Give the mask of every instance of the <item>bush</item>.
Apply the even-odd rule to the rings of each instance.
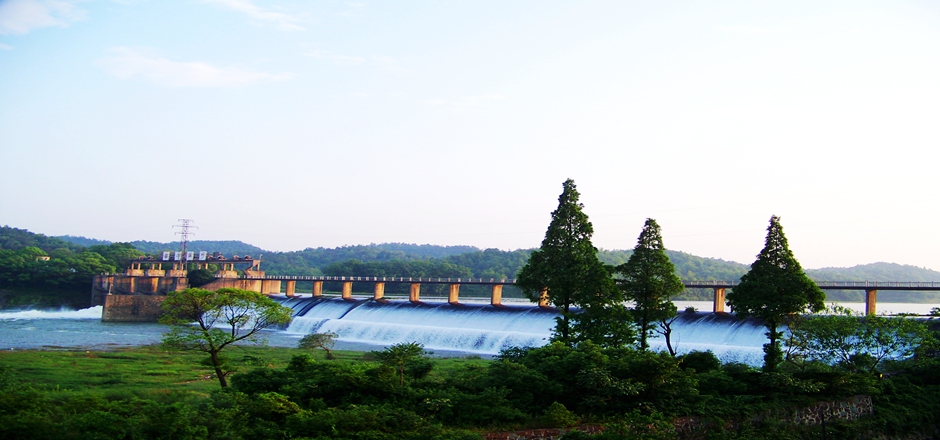
[[[681,356],[679,359],[680,366],[684,369],[692,369],[699,373],[703,373],[720,369],[721,367],[721,361],[715,356],[713,352],[709,350],[710,351],[694,351]]]
[[[563,405],[557,402],[553,402],[544,412],[542,418],[543,422],[548,426],[552,427],[563,428],[571,427],[576,425],[580,422],[580,418],[575,414],[570,411]]]

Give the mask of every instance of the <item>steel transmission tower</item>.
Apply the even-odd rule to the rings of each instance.
[[[188,260],[187,256],[188,250],[189,235],[194,235],[196,234],[190,230],[199,228],[193,225],[193,220],[189,219],[177,219],[181,223],[178,225],[174,225],[175,228],[180,228],[180,231],[176,232],[180,237],[181,267],[179,268],[182,270],[186,270],[188,265]]]

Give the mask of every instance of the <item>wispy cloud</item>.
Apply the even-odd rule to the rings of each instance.
[[[332,61],[336,64],[345,65],[360,65],[365,63],[368,59],[364,57],[335,54],[329,51],[323,50],[313,50],[302,53],[306,56],[322,59],[327,59]]]
[[[180,62],[148,54],[140,50],[124,47],[119,47],[112,50],[116,55],[97,61],[109,74],[121,79],[139,79],[167,87],[236,87],[261,82],[279,81],[291,78],[293,74],[287,73],[275,74],[228,67],[219,67],[203,62]]]
[[[470,107],[476,106],[489,101],[500,100],[504,98],[504,95],[490,93],[484,95],[467,97],[457,101],[451,100],[437,99],[424,101],[428,104],[436,106]]]
[[[1,43],[0,44],[0,50],[12,50],[13,48],[14,47]]]
[[[344,17],[354,17],[359,15],[365,8],[365,3],[359,2],[347,2],[348,9],[345,10],[334,15]]]
[[[19,35],[26,34],[35,29],[54,26],[64,27],[71,23],[85,18],[85,11],[77,8],[73,2],[60,0],[7,0],[0,2],[0,35],[8,35],[12,34]]]
[[[302,53],[306,56],[315,58],[328,60],[337,65],[369,65],[386,72],[393,73],[403,73],[404,70],[397,59],[387,56],[371,56],[367,57],[363,56],[337,54],[327,50],[309,50]]]
[[[276,12],[256,5],[248,0],[204,0],[205,2],[217,4],[245,14],[259,23],[266,24],[272,24],[283,30],[304,30],[306,29],[299,25],[300,19],[292,15],[280,12]]]
[[[714,29],[720,32],[734,34],[754,35],[776,33],[785,30],[785,29],[778,27],[766,27],[751,25],[739,25],[735,26],[715,26]]]

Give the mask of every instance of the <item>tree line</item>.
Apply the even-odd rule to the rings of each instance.
[[[671,342],[671,325],[678,312],[672,300],[685,288],[665,250],[659,224],[653,219],[647,219],[632,254],[626,262],[617,266],[606,265],[598,259],[598,250],[592,244],[593,227],[584,211],[574,181],[569,179],[564,182],[557,209],[551,213],[551,220],[540,248],[532,252],[516,283],[531,300],[554,305],[560,312],[551,339],[570,347],[588,341],[602,347],[621,348],[636,341],[641,352],[649,349],[648,339],[656,333],[663,335],[670,354],[676,355]],[[790,323],[790,317],[807,312],[818,312],[823,309],[825,294],[804,272],[789,248],[779,217],[772,215],[764,247],[739,284],[727,294],[727,300],[738,317],[756,316],[765,324],[769,341],[764,347],[764,369],[772,373],[784,360],[781,344],[782,326]]]
[[[309,334],[299,341],[300,350],[283,369],[269,365],[236,374],[235,363],[221,355],[224,348],[255,338],[262,327],[289,322],[291,310],[256,292],[190,289],[172,293],[164,304],[164,322],[173,328],[164,337],[165,348],[204,351],[222,389],[206,399],[173,405],[173,420],[185,420],[190,432],[174,428],[173,438],[481,439],[482,433],[497,430],[555,427],[570,429],[567,440],[639,438],[654,439],[693,438],[742,439],[851,438],[935,433],[940,412],[937,338],[922,322],[894,318],[839,315],[808,317],[789,338],[786,359],[777,369],[760,371],[741,363],[723,363],[710,352],[691,352],[680,356],[601,338],[603,346],[591,340],[590,320],[574,320],[567,335],[578,342],[566,342],[562,333],[544,347],[519,347],[503,350],[496,359],[441,371],[419,343],[401,343],[368,353],[355,362],[339,362],[331,350],[335,334]],[[787,422],[787,413],[814,403],[862,395],[871,396],[876,409],[873,416],[854,421],[829,420],[825,425],[808,426]],[[139,426],[151,426],[165,416],[160,407],[136,400],[133,405],[86,400],[74,418],[107,419],[110,414],[128,414],[128,408],[146,409],[133,415],[134,423],[115,422],[106,426],[127,438],[153,438]],[[29,407],[11,404],[5,409],[1,398],[0,432],[27,437],[69,428],[69,416],[49,417],[59,422],[30,426]],[[636,269],[669,264],[659,256],[655,222],[648,221],[638,245],[648,258],[627,263],[622,269],[636,278],[620,285],[634,294],[652,287],[640,282],[654,272]],[[699,420],[691,430],[681,431],[674,422],[685,416]],[[605,431],[590,436],[575,428],[584,424],[602,425]],[[30,391],[7,384],[7,395],[22,397]],[[326,350],[326,360],[316,360],[313,351]],[[604,331],[618,331],[617,326],[603,326]],[[883,371],[895,371],[890,377],[879,376]],[[773,233],[768,243],[781,243]],[[91,423],[87,428],[94,433],[100,428]]]
[[[426,273],[431,277],[444,277],[453,270],[425,272],[428,266],[425,262],[439,260],[469,269],[472,277],[485,278],[515,278],[527,260],[532,249],[505,250],[495,249],[481,249],[469,246],[442,246],[393,243],[347,246],[332,248],[308,248],[300,251],[284,252],[267,251],[239,241],[211,241],[195,240],[190,243],[190,249],[198,251],[221,252],[225,255],[242,255],[263,256],[262,268],[271,275],[318,275],[337,274],[328,267],[354,260],[363,263],[372,263],[368,266],[354,266],[362,272],[341,274],[353,276],[367,276],[379,272],[389,273],[392,268],[402,269],[404,273]],[[806,269],[806,274],[815,281],[940,281],[940,272],[916,266],[880,262],[845,268]],[[678,276],[684,280],[710,280],[737,281],[749,270],[748,265],[714,258],[705,258],[678,251],[666,250]],[[890,302],[940,302],[940,292],[905,292],[879,291],[879,300]],[[634,250],[614,250],[598,249],[598,260],[612,266],[618,266],[628,261]],[[176,250],[179,243],[164,243],[133,241],[131,245],[150,255],[157,255],[166,250]],[[713,292],[709,289],[688,289],[678,294],[677,299],[690,300],[712,300]],[[863,301],[863,293],[858,291],[828,291],[829,299],[840,301]],[[110,242],[70,236],[57,237],[86,247],[97,244],[110,244]],[[507,296],[517,295],[518,291],[508,291]],[[414,262],[413,267],[400,262]]]
[[[87,307],[89,287],[93,276],[102,273],[111,273],[124,268],[127,262],[145,254],[127,243],[117,243],[93,245],[86,248],[59,239],[32,233],[28,231],[4,226],[0,228],[0,305],[15,306],[35,305],[58,306],[65,304],[75,307]]]
[[[579,314],[560,318],[553,342],[541,347],[519,347],[503,350],[495,360],[441,371],[419,343],[401,343],[368,353],[356,362],[339,362],[331,349],[335,334],[309,334],[299,341],[300,350],[284,368],[263,367],[236,374],[234,362],[226,361],[221,351],[235,343],[255,338],[262,327],[289,322],[291,310],[258,293],[223,289],[216,292],[192,289],[171,293],[164,305],[164,322],[173,328],[164,337],[164,347],[206,352],[222,390],[200,402],[174,407],[175,418],[182,417],[198,429],[187,434],[175,430],[174,438],[478,439],[487,431],[527,428],[559,427],[573,429],[564,440],[640,438],[653,439],[691,438],[750,439],[859,438],[935,433],[940,414],[939,343],[924,322],[899,318],[859,317],[846,313],[805,317],[788,336],[785,357],[779,359],[769,343],[764,361],[781,361],[773,368],[756,369],[740,363],[723,363],[711,352],[670,353],[649,351],[646,345],[610,337],[625,328],[599,321],[605,310],[586,318]],[[615,284],[626,295],[651,295],[669,288],[669,271],[664,284],[655,284],[657,268],[668,269],[668,262],[657,249],[662,244],[654,221],[647,221],[634,255],[639,255],[619,268],[626,280]],[[787,414],[815,403],[861,395],[873,397],[875,415],[851,422],[834,420],[813,426],[788,423]],[[745,280],[759,290],[764,276],[788,277],[777,271],[798,271],[787,254],[779,225],[772,221],[764,254],[766,260],[783,265],[765,272],[751,270]],[[15,417],[30,410],[11,403],[6,411],[0,398],[0,422],[0,432],[30,436],[29,417]],[[127,414],[127,408],[147,408],[146,414],[164,414],[149,404],[116,405],[86,400],[79,414],[101,419],[112,413]],[[136,427],[151,425],[150,416],[135,413],[135,422],[108,425],[128,438],[149,438]],[[638,322],[654,322],[669,314],[668,301],[651,301],[646,304],[664,314],[631,315]],[[574,428],[584,424],[603,425],[604,432],[590,436]],[[685,416],[699,421],[689,431],[680,431],[674,421]],[[579,295],[551,295],[543,287],[538,295],[587,301]],[[811,288],[804,299],[792,301],[811,308],[815,293]],[[769,301],[762,295],[740,300],[740,306]],[[25,390],[7,385],[10,396],[22,396]],[[326,360],[315,360],[313,350],[326,350]],[[45,434],[58,424],[32,427]],[[553,259],[550,254],[535,258],[539,265]],[[583,263],[592,264],[586,246]],[[561,251],[543,246],[542,253]],[[587,224],[571,230],[589,231]]]

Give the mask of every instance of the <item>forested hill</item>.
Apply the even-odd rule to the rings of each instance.
[[[189,249],[195,251],[220,252],[224,255],[250,255],[256,258],[261,257],[263,261],[263,268],[271,275],[323,275],[322,268],[332,264],[353,260],[366,262],[412,261],[442,258],[482,251],[473,246],[446,246],[391,243],[345,246],[334,248],[307,248],[301,251],[285,252],[273,252],[239,241],[220,241],[194,240],[189,243]],[[132,241],[131,245],[145,253],[155,255],[163,251],[179,249],[179,244],[175,242],[163,243],[147,241]],[[67,235],[54,238],[85,246],[107,244],[111,242]]]
[[[3,225],[0,229],[0,307],[36,305],[50,307],[66,306],[78,308],[88,307],[88,290],[92,277],[97,274],[123,270],[127,261],[144,254],[126,243],[99,244],[86,247],[54,237],[50,237]]]
[[[506,251],[495,249],[482,250],[471,246],[441,246],[394,243],[346,246],[334,248],[312,248],[291,252],[272,252],[238,241],[197,241],[190,242],[190,249],[196,251],[221,252],[226,255],[249,255],[262,258],[262,269],[271,275],[335,275],[360,276],[451,277],[514,278],[528,259],[531,250]],[[28,289],[59,295],[53,292],[76,291],[86,298],[88,282],[93,274],[123,270],[128,260],[145,253],[153,255],[166,250],[178,250],[178,244],[138,241],[128,244],[72,236],[50,237],[25,230],[2,226],[0,230],[0,295],[0,307],[4,302],[2,296],[17,291]],[[818,281],[940,281],[940,272],[918,267],[887,263],[873,263],[849,268],[826,268],[806,271],[809,276]],[[680,277],[685,280],[738,280],[749,269],[748,265],[717,259],[699,257],[678,251],[667,251]],[[885,291],[879,293],[879,300],[933,302],[940,300],[938,293],[902,293]],[[600,259],[611,266],[627,262],[632,251],[614,250],[599,250]],[[860,300],[860,292],[830,292],[826,293],[835,300]],[[684,292],[683,299],[710,299],[711,291],[700,289]],[[39,256],[50,256],[50,261],[42,261]]]
[[[7,226],[2,226],[0,229],[0,249],[16,251],[26,247],[33,247],[41,249],[47,252],[60,248],[75,251],[81,249],[87,245],[76,243],[56,237],[50,237],[40,234],[33,233],[27,230],[14,228]]]
[[[195,240],[189,242],[188,249],[195,252],[206,251],[210,253],[219,252],[225,255],[249,255],[256,257],[267,252],[260,248],[238,241],[221,241]],[[129,243],[139,250],[148,254],[158,254],[164,251],[172,251],[179,250],[179,242],[167,243],[163,243],[148,241],[134,241]]]
[[[195,240],[190,243],[190,248],[196,251],[221,252],[228,255],[263,255],[264,269],[272,275],[323,275],[325,269],[332,265],[330,272],[340,269],[337,264],[354,260],[372,264],[373,271],[377,267],[374,263],[441,259],[450,264],[468,269],[471,276],[484,278],[499,277],[513,278],[526,261],[531,250],[504,251],[495,249],[482,250],[471,246],[446,246],[391,243],[345,246],[333,248],[308,248],[301,251],[285,252],[268,251],[240,241],[215,241]],[[940,281],[940,272],[914,266],[880,262],[846,268],[826,268],[805,270],[811,278],[818,281]],[[685,280],[737,280],[749,269],[749,265],[725,260],[700,257],[677,251],[667,251],[680,277]],[[76,250],[84,246],[111,244],[107,241],[72,236],[48,237],[23,230],[5,227],[0,235],[0,249],[13,249],[25,246],[34,246],[49,250],[59,247],[69,247]],[[136,241],[130,243],[140,251],[150,254],[178,249],[178,242],[162,243],[143,241]],[[617,265],[627,262],[632,250],[602,250],[598,257],[607,264]]]
[[[684,280],[719,280],[726,281],[737,280],[749,270],[749,265],[712,258],[699,257],[684,252],[667,250],[666,252],[676,269],[676,273]],[[599,250],[599,258],[602,262],[616,266],[625,263],[632,254],[632,250]]]
[[[910,265],[902,265],[894,263],[879,262],[846,268],[826,268],[805,270],[807,274],[816,281],[892,281],[935,282],[940,281],[940,272]]]

